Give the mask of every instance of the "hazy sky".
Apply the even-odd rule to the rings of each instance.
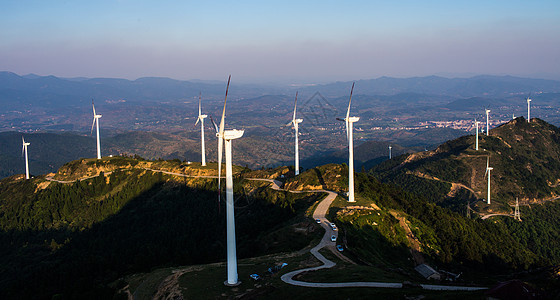
[[[450,76],[476,74],[505,74],[560,79],[560,1],[475,0],[467,1],[259,1],[142,1],[135,0],[55,1],[0,0],[0,70],[24,74],[31,73],[69,77],[119,77],[131,79],[146,76],[161,76],[179,79],[208,79],[225,80],[230,72],[236,81],[251,82],[317,82],[376,78],[382,76],[404,77],[442,74]]]

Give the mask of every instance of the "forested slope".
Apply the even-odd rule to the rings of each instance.
[[[48,298],[58,293],[70,298],[108,298],[115,290],[108,284],[126,274],[147,271],[157,266],[199,264],[219,261],[225,259],[225,204],[217,201],[217,180],[211,179],[178,177],[136,167],[149,162],[120,158],[104,159],[89,166],[87,161],[72,162],[60,169],[67,170],[72,167],[87,166],[87,172],[99,164],[112,171],[108,176],[103,173],[91,178],[67,184],[46,181],[43,176],[30,180],[23,180],[13,177],[0,180],[0,288],[3,298]],[[294,251],[306,246],[313,237],[313,225],[303,214],[308,207],[321,196],[278,192],[268,188],[268,184],[236,179],[236,217],[239,257],[247,257],[282,251]],[[170,168],[181,168],[182,161],[162,161],[153,163]]]

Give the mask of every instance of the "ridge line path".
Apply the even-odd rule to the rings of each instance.
[[[333,231],[330,225],[330,221],[326,218],[326,214],[330,206],[338,194],[328,190],[314,190],[294,191],[281,189],[282,182],[273,179],[257,178],[245,178],[243,179],[258,181],[264,181],[272,183],[272,189],[286,191],[294,193],[323,192],[329,194],[317,206],[313,214],[313,218],[321,221],[320,225],[325,229],[325,233],[319,244],[310,250],[311,254],[324,264],[320,266],[307,268],[291,271],[281,276],[281,280],[288,284],[305,287],[337,288],[344,287],[366,287],[389,288],[403,288],[403,283],[374,282],[347,282],[325,283],[307,282],[292,279],[293,277],[304,272],[317,270],[334,267],[336,263],[324,257],[319,250],[325,247],[334,247],[333,243],[330,238],[330,235],[335,235],[338,239],[338,231]],[[463,291],[473,291],[487,289],[487,287],[452,286],[442,285],[419,284],[423,289],[430,290]],[[218,178],[218,176],[204,175],[189,175],[154,169],[142,168],[151,171],[184,177],[209,178]],[[47,178],[47,180],[65,183],[70,183],[75,181],[66,182],[55,180],[52,178]],[[83,180],[95,177],[96,176],[80,179]]]

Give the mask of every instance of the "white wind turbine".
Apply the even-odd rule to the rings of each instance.
[[[526,100],[527,102],[527,109],[528,113],[527,118],[527,122],[530,123],[530,103],[532,100],[530,99],[530,95],[529,95]]]
[[[31,145],[30,144],[29,142],[25,142],[25,141],[22,135],[22,145],[23,143],[22,150],[22,155],[25,155],[25,165],[26,175],[26,179],[28,179],[30,178],[29,173],[28,156],[27,146]]]
[[[485,108],[486,118],[486,134],[488,137],[489,133],[489,113],[491,110],[487,108]]]
[[[392,153],[391,149],[392,151],[392,146],[389,145],[388,147],[389,151],[389,159],[393,158],[392,157]]]
[[[489,166],[489,155],[487,158],[487,165],[485,175],[487,174],[488,175],[487,182],[488,182],[487,189],[487,204],[491,204],[490,183],[490,173],[493,169],[493,168]]]
[[[219,128],[214,124],[217,132],[216,136],[218,137],[218,190],[219,198],[220,200],[221,186],[220,181],[223,146],[225,142],[226,176],[226,214],[227,236],[227,278],[226,285],[233,286],[240,284],[238,280],[237,266],[236,247],[235,229],[234,208],[233,180],[232,171],[232,152],[231,141],[243,136],[245,130],[225,130],[225,117],[227,96],[231,77],[231,74],[228,79],[222,115]]]
[[[199,108],[198,112],[199,112],[197,120],[195,123],[195,127],[197,125],[200,120],[201,124],[201,145],[202,159],[201,157],[202,166],[206,166],[205,147],[204,125],[204,120],[207,116],[206,114],[202,114],[201,111],[201,94],[199,94]]]
[[[475,119],[476,135],[475,150],[477,150],[478,152],[479,148],[478,136],[479,134],[479,128],[478,126],[480,122]]]
[[[101,159],[100,141],[99,130],[99,118],[103,117],[102,116],[97,114],[96,113],[93,100],[92,99],[93,117],[93,121],[91,129],[90,136],[93,132],[94,125],[95,127],[96,125],[97,141],[97,159]]]
[[[292,120],[285,126],[293,125],[295,132],[295,176],[299,175],[299,158],[298,139],[299,132],[298,129],[298,124],[302,122],[304,120],[302,119],[296,119],[297,100],[298,92],[296,92],[294,108],[293,116]]]
[[[355,202],[354,193],[354,170],[353,147],[353,131],[352,127],[354,122],[356,122],[361,118],[357,117],[350,117],[351,98],[353,93],[354,83],[353,83],[350,96],[346,117],[346,118],[342,119],[338,118],[336,119],[340,121],[345,121],[346,125],[346,130],[348,142],[349,154],[349,181],[348,202]]]

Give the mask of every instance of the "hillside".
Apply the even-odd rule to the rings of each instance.
[[[520,222],[507,218],[492,221],[467,218],[393,185],[382,183],[370,175],[356,173],[357,203],[349,203],[342,197],[338,197],[330,208],[328,219],[334,221],[339,228],[338,244],[344,246],[343,255],[351,260],[342,260],[326,249],[321,253],[338,263],[331,269],[304,273],[297,279],[310,282],[362,282],[366,281],[427,283],[413,269],[419,258],[442,272],[461,274],[454,284],[469,286],[476,285],[490,286],[500,281],[516,278],[531,282],[555,295],[559,293],[558,276],[550,266],[560,263],[560,235],[557,229],[560,224],[555,217],[560,208],[560,203],[551,203],[522,210],[527,221]],[[440,292],[433,294],[421,289],[369,289],[331,288],[326,296],[323,289],[304,288],[287,285],[279,277],[289,271],[317,265],[316,260],[309,258],[309,253],[305,251],[244,259],[240,265],[241,285],[235,288],[223,288],[223,264],[161,268],[145,274],[136,274],[123,278],[124,292],[150,298],[165,295],[181,295],[186,298],[208,297],[283,299],[288,296],[298,298],[313,298],[344,294],[351,298],[399,298],[402,294],[444,299],[453,296],[462,299],[483,299],[482,295],[474,293]],[[344,166],[332,164],[307,170],[297,177],[290,177],[285,180],[284,188],[297,191],[325,188],[344,192],[347,170]],[[284,168],[248,172],[244,175],[266,178],[290,173]],[[267,266],[279,262],[287,262],[289,266],[275,274],[266,273]],[[249,274],[257,272],[263,277],[260,281],[249,280]]]
[[[203,167],[178,160],[147,160],[129,157],[106,157],[101,160],[81,159],[64,164],[57,173],[28,180],[15,176],[0,180],[0,262],[2,298],[50,298],[55,295],[68,298],[110,298],[123,295],[123,291],[154,297],[167,277],[176,274],[170,287],[196,299],[215,289],[214,297],[251,295],[279,300],[288,291],[298,291],[278,279],[285,271],[268,276],[261,283],[249,281],[248,275],[255,271],[263,274],[268,267],[283,261],[290,263],[287,271],[316,264],[305,248],[315,243],[323,230],[308,216],[325,193],[301,191],[327,189],[343,194],[347,188],[347,165],[330,164],[310,169],[294,178],[290,167],[256,170],[234,166],[235,180],[237,247],[242,286],[234,289],[223,289],[225,241],[224,203],[217,203],[217,179],[191,177],[216,175],[216,164]],[[428,198],[408,192],[397,186],[384,183],[365,173],[356,173],[356,204],[349,204],[339,195],[330,209],[328,218],[339,226],[339,242],[350,262],[340,261],[333,270],[301,274],[300,280],[333,282],[346,281],[398,281],[427,282],[414,271],[417,253],[436,268],[462,275],[458,285],[494,284],[498,278],[518,278],[515,272],[526,272],[560,263],[560,221],[550,216],[560,212],[560,204],[555,202],[523,209],[524,223],[507,218],[492,221],[468,218],[435,204]],[[280,179],[285,181],[283,188],[297,193],[271,190],[268,182],[256,181],[248,178]],[[554,276],[539,283],[554,290]],[[380,295],[395,296],[403,291],[376,292]],[[320,291],[308,290],[304,293],[310,297],[321,295]],[[427,295],[424,290],[409,291],[414,295]],[[542,276],[551,276],[546,269],[538,269]],[[365,295],[351,289],[350,295]],[[530,275],[526,280],[535,281]]]
[[[414,188],[410,183],[421,181],[428,185],[443,186],[431,192],[434,201],[440,202],[447,198],[465,204],[467,200],[486,199],[487,179],[485,175],[486,164],[488,158],[492,169],[491,174],[491,184],[492,206],[486,207],[480,200],[476,203],[479,209],[510,212],[509,205],[514,204],[517,197],[523,205],[557,198],[560,193],[558,186],[560,179],[560,129],[534,117],[529,124],[522,116],[496,128],[490,129],[490,136],[479,134],[479,152],[474,149],[475,137],[471,135],[446,142],[433,151],[422,152],[404,155],[387,162],[370,171],[384,180],[410,186],[409,191]]]
[[[215,165],[204,169],[177,161],[148,161],[119,157],[100,160],[79,160],[64,165],[54,176],[58,180],[71,182],[63,183],[48,181],[44,175],[26,181],[17,176],[0,180],[0,274],[0,298],[49,298],[57,293],[69,298],[106,298],[115,291],[107,285],[127,273],[144,272],[161,265],[212,263],[223,260],[225,251],[225,226],[224,203],[217,203],[216,179],[184,177],[148,170],[153,169],[195,174],[215,173]],[[306,246],[314,236],[315,225],[307,218],[303,217],[305,210],[320,196],[276,192],[268,188],[268,184],[236,179],[235,189],[238,256],[242,258],[284,251],[296,251]],[[239,173],[244,168],[235,168]]]

